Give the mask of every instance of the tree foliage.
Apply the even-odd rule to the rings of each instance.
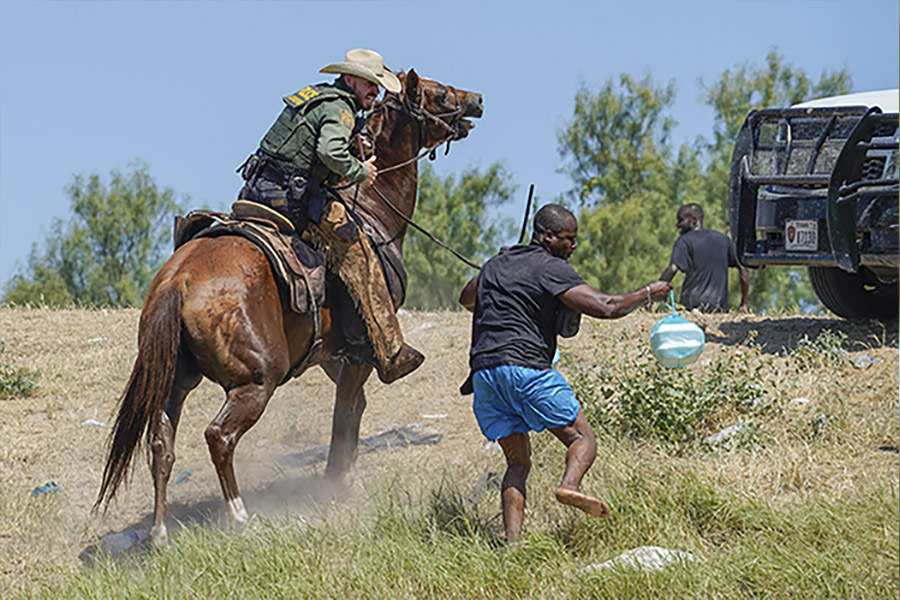
[[[583,83],[576,94],[573,117],[559,134],[560,154],[566,164],[561,170],[572,178],[579,203],[589,206],[616,203],[642,188],[649,178],[664,171],[669,152],[669,138],[675,123],[666,113],[675,98],[674,81],[663,87],[655,86],[649,74],[640,82],[623,73],[619,79],[619,87],[610,78],[597,93],[593,92]]]
[[[559,132],[559,153],[565,164],[561,170],[571,176],[573,187],[565,197],[579,208],[580,250],[573,255],[572,262],[588,283],[608,293],[628,292],[657,277],[667,265],[676,236],[675,212],[684,203],[697,202],[705,208],[704,227],[729,232],[727,208],[731,153],[740,127],[751,109],[791,105],[809,99],[847,92],[851,78],[845,70],[824,73],[815,82],[801,69],[791,66],[774,50],[767,55],[764,66],[740,65],[726,71],[707,89],[703,101],[714,110],[711,139],[700,136],[695,144],[682,144],[676,151],[670,143],[672,131],[677,124],[671,114],[676,94],[674,82],[658,86],[649,74],[639,81],[626,74],[608,80],[595,92],[583,84],[576,94],[572,117]],[[801,300],[817,303],[803,270],[792,266],[751,272],[750,305],[758,310],[796,306]],[[732,299],[737,299],[738,273],[730,272]],[[684,278],[677,277],[673,283],[679,288]]]
[[[72,217],[67,220],[55,219],[43,247],[33,244],[24,272],[15,275],[5,286],[3,302],[22,304],[27,303],[63,306],[74,304],[92,306],[140,306],[153,276],[170,250],[173,214],[183,211],[171,189],[159,189],[144,164],[136,164],[130,173],[111,172],[107,186],[96,173],[86,177],[77,175],[66,190],[71,202]]]
[[[420,170],[417,203],[414,218],[418,224],[461,254],[478,264],[493,254],[506,226],[490,219],[500,206],[511,199],[515,189],[510,176],[502,165],[495,163],[482,172],[478,169],[469,169],[463,172],[458,181],[453,174],[441,179],[428,164]],[[411,308],[427,310],[456,309],[459,292],[476,271],[416,230],[410,229],[404,244],[404,260],[409,277],[406,305]]]
[[[680,204],[690,201],[702,183],[697,152],[685,144],[675,153],[670,144],[671,132],[676,123],[669,113],[675,97],[674,82],[658,87],[649,74],[639,81],[622,74],[616,84],[611,78],[595,93],[583,85],[576,95],[573,116],[559,135],[561,157],[566,161],[564,169],[573,178],[575,202],[582,207],[579,217],[580,248],[570,261],[589,284],[609,293],[624,293],[657,278],[667,263],[675,237],[674,214]]]

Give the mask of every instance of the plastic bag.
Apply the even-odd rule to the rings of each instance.
[[[650,333],[650,341],[653,355],[663,366],[671,368],[680,367],[693,363],[698,359],[705,347],[705,335],[700,327],[677,314],[674,307],[674,294],[670,292],[670,300],[669,307],[672,311],[669,315],[659,320],[653,327]]]

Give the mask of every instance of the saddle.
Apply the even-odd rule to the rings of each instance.
[[[267,257],[279,288],[286,294],[292,311],[302,314],[313,314],[318,322],[318,308],[325,303],[325,284],[326,270],[324,253],[312,248],[293,234],[294,228],[288,220],[278,213],[262,205],[246,201],[234,202],[231,215],[205,210],[193,210],[183,217],[176,215],[173,236],[175,250],[192,239],[204,237],[216,237],[224,235],[239,235],[253,242]]]

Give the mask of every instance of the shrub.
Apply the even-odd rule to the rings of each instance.
[[[774,390],[766,391],[760,371],[767,365],[759,360],[754,367],[750,360],[758,354],[755,350],[720,354],[703,374],[688,368],[667,369],[653,359],[649,348],[645,345],[638,348],[635,356],[621,356],[612,363],[600,359],[598,363],[578,364],[570,360],[572,386],[590,422],[608,432],[661,441],[675,451],[680,451],[699,440],[714,423],[715,413],[726,409],[740,413],[761,412],[772,406],[775,396]],[[751,422],[742,420],[741,443],[749,443],[760,429]]]
[[[431,488],[427,503],[426,518],[436,529],[453,535],[480,538],[495,546],[501,542],[498,532],[480,512],[477,505],[467,500],[456,481],[444,476],[436,488]]]
[[[837,369],[849,365],[851,361],[849,355],[842,347],[848,336],[842,332],[833,333],[829,330],[823,330],[814,340],[810,340],[808,335],[804,334],[795,347],[789,354],[790,358],[798,364],[801,370],[809,370],[825,368]]]
[[[4,363],[0,363],[0,399],[8,399],[32,396],[38,388],[37,379],[40,374],[36,371],[21,367],[18,368]],[[0,340],[0,355],[2,355],[6,348],[6,344],[5,340]]]

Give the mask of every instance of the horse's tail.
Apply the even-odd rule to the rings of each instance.
[[[98,496],[93,509],[106,508],[128,471],[135,449],[143,435],[149,440],[157,425],[173,386],[181,337],[183,298],[181,286],[173,282],[160,289],[147,303],[141,317],[138,346],[138,354],[128,383],[119,401],[119,411],[108,440],[108,455]]]

